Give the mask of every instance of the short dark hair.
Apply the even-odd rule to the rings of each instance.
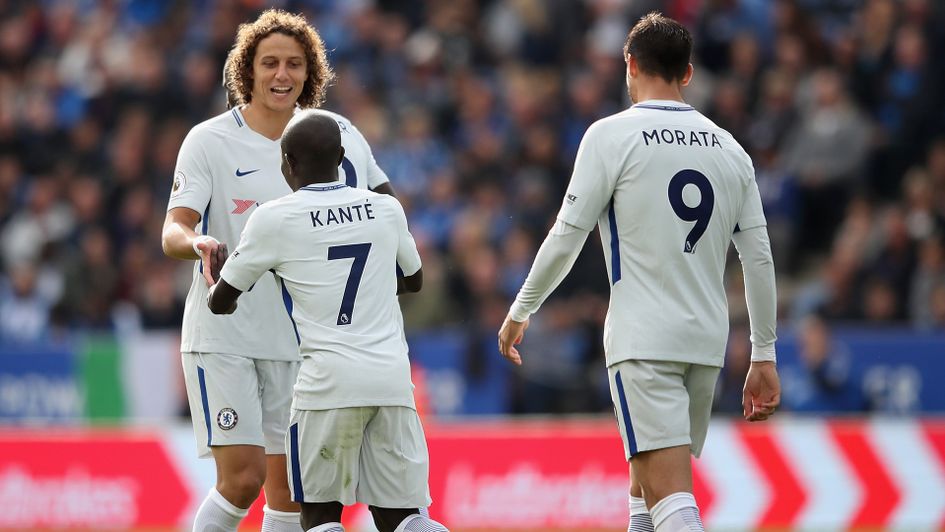
[[[252,100],[253,63],[258,43],[263,39],[274,33],[280,33],[292,37],[298,41],[304,50],[307,64],[307,77],[297,103],[301,108],[318,107],[324,101],[326,89],[334,78],[334,74],[328,63],[326,48],[320,36],[313,27],[308,24],[304,16],[276,9],[268,9],[262,13],[255,22],[240,24],[234,47],[230,51],[226,60],[226,71],[224,77],[228,94],[228,101],[232,97],[236,104],[247,104]]]
[[[647,74],[657,75],[669,82],[682,79],[686,74],[690,60],[693,42],[690,32],[678,22],[655,11],[642,17],[633,27],[627,37],[624,47],[624,53],[634,56],[640,69]]]

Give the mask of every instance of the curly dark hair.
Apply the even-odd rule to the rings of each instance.
[[[295,38],[301,45],[305,52],[307,71],[307,77],[297,102],[301,108],[319,107],[324,101],[327,88],[334,78],[334,74],[328,62],[325,45],[317,31],[307,22],[304,16],[276,9],[267,9],[254,22],[241,24],[238,29],[236,40],[226,59],[224,77],[225,85],[228,95],[232,95],[236,104],[246,104],[252,100],[253,74],[253,62],[258,44],[264,38],[274,33],[279,33]]]

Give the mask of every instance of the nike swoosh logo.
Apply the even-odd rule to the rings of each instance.
[[[239,168],[237,168],[235,174],[238,177],[243,177],[245,176],[253,173],[259,171],[259,169],[249,170],[250,171],[241,172]]]

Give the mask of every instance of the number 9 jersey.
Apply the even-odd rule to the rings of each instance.
[[[599,226],[611,288],[610,305],[605,325],[604,343],[608,366],[629,359],[664,360],[722,367],[728,333],[728,309],[723,277],[727,253],[733,233],[766,226],[751,159],[731,135],[690,106],[676,101],[649,100],[592,124],[580,144],[572,177],[557,219],[586,231]]]

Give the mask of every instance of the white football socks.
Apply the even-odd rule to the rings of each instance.
[[[212,488],[200,506],[195,517],[193,528],[193,532],[235,532],[240,522],[248,513],[248,509],[238,508],[223,497],[215,488]]]
[[[337,522],[330,523],[326,523],[310,529],[306,532],[345,532],[345,530],[341,523]]]
[[[300,512],[287,512],[274,510],[265,505],[263,509],[264,516],[262,523],[261,532],[301,532],[300,516]]]
[[[395,530],[395,532],[448,532],[448,529],[440,523],[422,515],[418,514],[412,514],[402,521]]]
[[[635,497],[631,495],[629,498],[630,522],[627,532],[654,532],[653,522],[645,504],[645,499],[641,497]]]
[[[650,515],[656,532],[705,532],[699,513],[698,507],[692,493],[684,492],[676,492],[658,501],[650,511]]]

